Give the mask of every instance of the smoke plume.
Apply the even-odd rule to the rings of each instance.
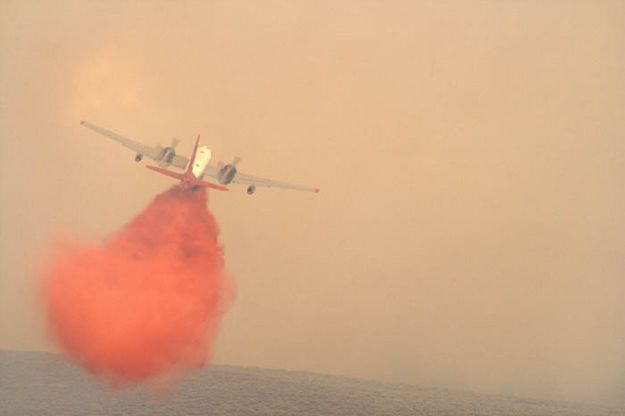
[[[90,372],[103,376],[113,383],[133,382],[167,374],[173,370],[186,370],[203,366],[210,357],[211,349],[224,308],[233,295],[233,287],[224,272],[223,252],[218,242],[218,225],[207,208],[205,190],[190,191],[175,187],[156,197],[150,205],[119,232],[100,245],[64,241],[58,246],[53,260],[44,271],[43,298],[51,332],[64,350]]]

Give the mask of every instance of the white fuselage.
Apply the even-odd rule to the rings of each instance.
[[[192,169],[193,174],[196,178],[201,179],[203,175],[205,169],[210,162],[212,157],[212,152],[207,146],[202,146],[198,148],[194,163]]]

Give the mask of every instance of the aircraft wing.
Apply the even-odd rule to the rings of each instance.
[[[258,186],[267,187],[272,187],[288,189],[301,191],[314,192],[319,192],[319,188],[303,186],[264,178],[250,175],[239,172],[238,171],[232,182],[241,184]]]
[[[215,166],[208,164],[203,172],[203,177],[205,177],[209,176],[215,179],[219,179],[219,169]]]
[[[159,160],[160,153],[160,149],[156,147],[151,147],[127,138],[109,130],[102,128],[85,121],[81,121],[82,125],[104,136],[114,140],[120,143],[126,147],[134,151],[157,161]],[[185,168],[188,161],[186,158],[176,155],[171,163],[178,167]]]
[[[186,168],[189,162],[189,159],[183,156],[176,154],[170,163],[174,166],[184,169]]]

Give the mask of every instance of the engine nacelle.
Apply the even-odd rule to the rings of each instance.
[[[173,161],[176,155],[175,149],[172,147],[166,147],[161,150],[161,151],[159,155],[158,162],[159,166],[164,167],[166,167],[170,165]]]
[[[142,154],[138,153],[137,153],[134,159],[136,163],[137,162],[140,162],[142,160],[143,156]]]
[[[220,170],[218,176],[218,181],[220,184],[227,185],[231,183],[235,176],[237,172],[237,170],[235,166],[231,164],[230,164],[223,166]]]
[[[255,185],[249,185],[247,189],[247,193],[248,195],[252,195],[255,191],[256,189]]]

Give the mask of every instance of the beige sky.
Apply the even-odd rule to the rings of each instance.
[[[322,187],[320,195],[263,189],[249,198],[242,188],[226,194],[211,194],[210,205],[221,226],[228,267],[237,280],[239,295],[224,321],[214,360],[219,363],[309,370],[428,385],[554,398],[613,401],[625,395],[625,9],[620,1],[449,2],[293,1],[248,2],[46,2],[2,1],[0,9],[0,348],[51,349],[36,299],[37,272],[55,234],[68,231],[97,242],[116,231],[172,182],[132,162],[133,154],[79,126],[82,118],[150,143],[168,143],[174,135],[182,140],[180,150],[188,153],[198,132],[219,158],[242,157],[241,168],[252,173]]]

